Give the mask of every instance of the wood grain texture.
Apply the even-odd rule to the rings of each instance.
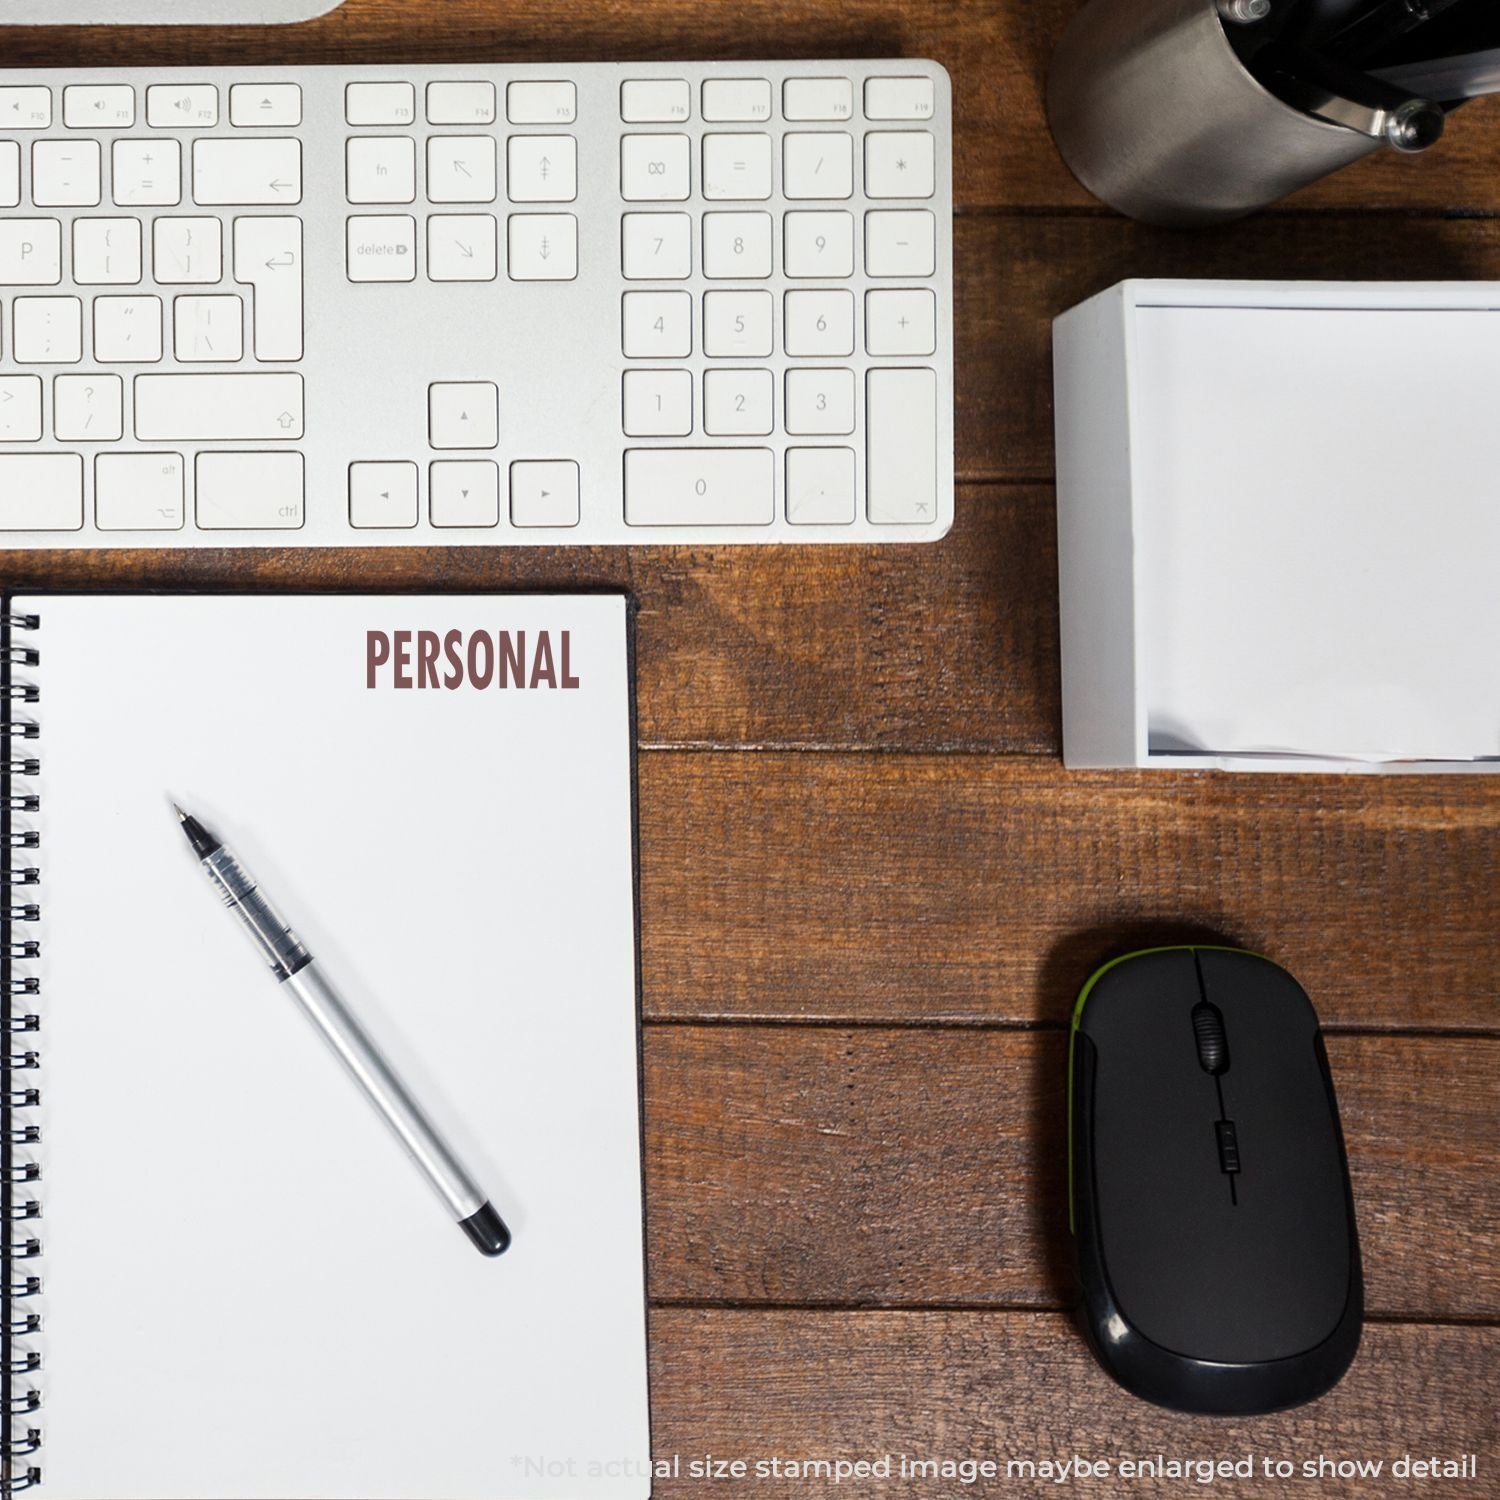
[[[652,1026],[646,1035],[645,1082],[652,1299],[659,1301],[804,1304],[1070,1306],[1073,1295],[1066,1198],[1066,1039],[1062,1034]],[[1328,1043],[1354,1181],[1370,1315],[1383,1318],[1463,1320],[1500,1318],[1500,1208],[1492,1189],[1500,1170],[1500,1040],[1339,1036]]]
[[[423,6],[420,25],[413,25],[411,0],[349,0],[341,9],[312,23],[290,28],[8,30],[4,49],[7,65],[170,65],[189,59],[201,65],[582,60],[877,56],[930,57],[946,65],[955,79],[955,187],[961,206],[1027,209],[1095,208],[1094,200],[1076,183],[1051,144],[1042,101],[1050,53],[1078,7],[1077,0],[737,0],[733,5],[714,0],[447,0]],[[1500,210],[1500,109],[1487,100],[1456,116],[1444,143],[1420,160],[1383,153],[1292,199],[1292,210],[1339,208],[1489,212]]]
[[[1302,980],[1329,1026],[1495,1029],[1500,1011],[1495,945],[1500,926],[1500,778],[1353,778],[1074,773],[1032,758],[759,755],[647,754],[640,763],[644,998],[649,1016],[1063,1023],[1081,984],[1098,964],[1130,948],[1183,939],[1226,941],[1274,956]]]
[[[1284,1497],[1367,1497],[1374,1494],[1484,1494],[1500,1431],[1500,1333],[1492,1329],[1370,1326],[1352,1370],[1332,1393],[1310,1407],[1252,1420],[1197,1419],[1165,1414],[1125,1395],[1099,1369],[1063,1315],[954,1312],[848,1314],[670,1310],[652,1314],[653,1448],[658,1456],[792,1457],[881,1456],[1006,1458],[1244,1457],[1397,1459],[1403,1454],[1479,1452],[1480,1483],[1423,1482],[1375,1487],[1357,1480],[1133,1484],[1104,1480],[1068,1485],[945,1482],[832,1485],[826,1482],[660,1483],[658,1497],[707,1493],[777,1497],[842,1494],[927,1496],[945,1500],[965,1494],[1208,1494],[1268,1500]]]

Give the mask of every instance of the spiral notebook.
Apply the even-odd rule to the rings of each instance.
[[[4,1366],[0,1396],[6,1486],[61,1500],[469,1500],[649,1494],[634,878],[630,631],[623,597],[97,597],[18,595],[3,600],[3,1028]],[[477,1254],[213,896],[167,800],[193,808],[246,862],[481,1179],[514,1235],[504,1256]]]

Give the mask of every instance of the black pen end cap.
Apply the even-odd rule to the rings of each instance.
[[[492,1205],[487,1200],[475,1213],[459,1221],[459,1225],[479,1251],[488,1256],[500,1256],[511,1244],[510,1231]]]

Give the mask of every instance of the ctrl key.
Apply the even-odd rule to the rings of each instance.
[[[196,465],[195,519],[199,528],[211,530],[250,530],[299,529],[304,523],[304,467],[302,454],[290,452],[215,452],[199,454]]]
[[[83,460],[77,454],[0,454],[0,531],[77,531],[83,526]]]

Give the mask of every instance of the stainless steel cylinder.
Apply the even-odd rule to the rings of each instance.
[[[1163,225],[1201,225],[1237,219],[1381,148],[1380,139],[1303,113],[1273,96],[1244,68],[1228,37],[1216,0],[1090,0],[1077,15],[1055,54],[1047,92],[1051,129],[1062,156],[1083,185],[1110,206],[1137,219]]]

